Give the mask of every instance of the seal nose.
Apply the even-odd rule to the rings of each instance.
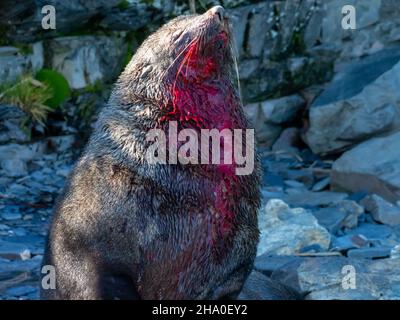
[[[219,19],[221,23],[225,17],[225,10],[222,6],[218,5],[217,5],[208,10],[208,12],[212,15],[217,15]]]

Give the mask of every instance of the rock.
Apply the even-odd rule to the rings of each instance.
[[[10,227],[4,224],[0,224],[0,231],[6,231],[10,229]]]
[[[66,135],[64,136],[57,136],[49,137],[47,140],[48,142],[54,150],[55,152],[59,153],[63,153],[71,149],[73,146],[76,140],[74,135]]]
[[[272,280],[260,272],[253,270],[247,279],[240,294],[238,298],[240,300],[302,300],[302,296],[298,292],[291,288],[286,286],[278,281]]]
[[[28,46],[32,52],[26,54],[21,52],[21,50],[15,47],[0,47],[0,84],[14,82],[16,79],[24,74],[31,72],[35,72],[42,68],[44,59],[42,42],[38,42]]]
[[[349,250],[349,249],[365,247],[366,246],[370,243],[366,237],[361,234],[349,234],[351,235],[347,235],[339,237],[333,237],[330,251],[340,251],[340,252]]]
[[[400,245],[395,245],[397,246],[393,247],[390,253],[390,258],[395,259],[400,259]]]
[[[377,194],[389,201],[394,203],[400,199],[400,162],[397,160],[400,159],[400,132],[391,135],[372,139],[361,144],[344,154],[334,162],[331,173],[332,187],[339,188],[356,192],[360,191]]]
[[[296,269],[301,261],[301,258],[297,256],[288,256],[263,254],[256,257],[254,264],[254,269],[270,277],[277,270],[292,268],[294,266]]]
[[[399,288],[392,284],[400,282],[400,277],[397,271],[400,266],[400,261],[393,259],[384,259],[374,260],[356,259],[340,257],[325,257],[323,258],[308,258],[301,264],[297,270],[298,280],[299,286],[303,292],[312,292],[307,295],[307,299],[316,300],[357,300],[364,299],[368,300],[372,299],[387,300],[400,298]],[[355,288],[346,290],[344,284],[351,284],[346,276],[350,276],[352,271],[354,271]]]
[[[326,208],[322,208],[312,212],[312,213],[317,219],[319,224],[325,228],[331,233],[334,234],[342,227],[343,227],[343,221],[344,221],[346,217],[346,213],[341,211],[336,207],[328,207]]]
[[[265,223],[260,225],[261,235],[258,251],[258,255],[264,253],[273,254],[288,255],[300,252],[302,248],[318,243],[322,250],[328,249],[330,241],[330,235],[326,230],[318,224],[316,218],[307,210],[300,208],[291,209],[287,204],[280,200],[276,199],[271,199],[267,204],[265,208]]]
[[[322,154],[336,152],[374,136],[386,132],[400,130],[400,121],[398,115],[400,111],[400,92],[397,85],[400,81],[400,48],[384,50],[359,62],[353,62],[348,68],[337,75],[335,79],[314,102],[310,109],[310,126],[305,136],[305,141],[315,153]]]
[[[27,163],[43,152],[45,150],[45,146],[40,143],[37,143],[29,145],[9,144],[0,146],[0,168],[3,169],[5,175],[12,177],[22,176],[27,174]]]
[[[26,245],[2,240],[0,240],[0,257],[8,259],[16,260],[17,259],[25,260],[27,259],[23,259],[27,257],[26,250],[29,250]]]
[[[387,226],[369,223],[360,223],[360,225],[356,228],[347,231],[347,233],[351,235],[355,235],[357,234],[362,235],[368,239],[369,240],[376,240],[385,239],[389,237],[392,233],[393,232],[391,228]]]
[[[370,54],[383,47],[389,46],[398,40],[399,34],[395,35],[398,30],[399,22],[397,18],[400,12],[394,1],[368,0],[355,0],[351,2],[357,11],[357,33],[352,30],[344,30],[337,21],[337,12],[341,12],[341,8],[345,5],[351,3],[342,0],[325,2],[322,7],[323,11],[321,14],[323,16],[322,23],[319,22],[318,28],[313,32],[320,32],[319,42],[325,44],[329,45],[340,50],[340,60],[351,59]]]
[[[327,188],[330,184],[330,177],[326,177],[319,181],[312,187],[312,191],[317,192],[321,191]]]
[[[114,80],[121,70],[123,59],[126,53],[126,43],[120,38],[116,38],[105,36],[70,36],[56,38],[49,41],[48,48],[50,55],[50,63],[52,68],[63,74],[73,89],[80,89],[85,87],[98,81],[105,82]]]
[[[309,170],[299,169],[295,170],[289,169],[281,173],[285,179],[294,180],[301,182],[309,188],[314,184],[314,177],[313,172]]]
[[[20,253],[21,260],[27,260],[31,259],[31,254],[30,250],[26,249],[24,251]]]
[[[385,224],[392,225],[400,225],[400,207],[399,207],[388,202],[379,196],[374,194],[374,195],[369,196],[362,200],[361,204],[365,207],[366,211],[371,213],[375,221]]]
[[[370,259],[385,258],[389,258],[391,253],[391,247],[369,247],[371,248],[352,249],[347,252],[347,256],[350,258],[361,258]]]
[[[306,300],[341,300],[380,299],[387,300],[400,298],[400,294],[398,286],[394,285],[400,281],[400,277],[397,271],[400,266],[400,259],[384,259],[374,260],[340,257],[342,256],[316,257],[288,257],[261,255],[255,259],[255,269],[270,276],[271,280],[277,280],[303,294],[307,294]],[[355,274],[355,288],[346,289],[345,285],[351,284],[348,280],[354,270]]]
[[[67,33],[80,28],[86,25],[92,17],[98,15],[102,16],[107,14],[113,7],[117,6],[120,0],[101,0],[88,2],[80,0],[62,1],[64,0],[52,0],[51,3],[56,9],[56,30],[42,29],[42,21],[43,15],[41,12],[42,8],[50,2],[43,0],[28,0],[23,3],[15,3],[14,1],[4,0],[2,4],[2,9],[0,13],[0,22],[4,23],[5,34],[8,39],[12,39],[16,42],[31,42],[37,39],[54,36],[60,33]]]
[[[277,124],[281,124],[293,120],[301,109],[305,104],[305,100],[299,95],[295,94],[295,95],[279,98],[280,99],[268,100],[261,103],[261,109],[267,121]]]
[[[29,294],[38,290],[37,288],[29,285],[24,285],[20,286],[14,287],[7,289],[5,293],[8,295],[18,297],[23,296]]]
[[[331,192],[326,191],[322,192],[312,192],[307,190],[296,193],[286,195],[281,199],[286,202],[292,206],[309,206],[313,207],[325,205],[335,204],[343,200],[348,196],[345,193]]]
[[[302,183],[295,180],[285,180],[284,182],[288,187],[295,188],[306,189],[305,185]]]
[[[29,69],[27,58],[20,54],[18,49],[14,47],[0,47],[0,83],[5,83],[14,81],[25,72]]]
[[[300,133],[298,128],[291,127],[283,130],[279,137],[273,145],[272,148],[273,151],[284,151],[295,152],[297,149],[301,140],[300,139]]]
[[[25,142],[29,141],[29,136],[21,127],[23,121],[27,116],[19,107],[11,105],[0,105],[0,144],[6,143],[17,142]]]
[[[16,213],[6,212],[7,213],[2,213],[1,216],[4,220],[9,220],[7,221],[13,220],[17,220],[22,218],[22,215],[20,213]]]
[[[101,21],[100,20],[99,26],[105,29],[114,30],[125,30],[134,31],[147,26],[150,22],[154,23],[161,19],[160,12],[155,7],[139,3],[131,4],[125,9],[115,8],[110,9]]]
[[[346,213],[346,217],[343,222],[343,226],[347,228],[353,228],[357,227],[359,217],[364,213],[364,209],[354,201],[350,200],[344,200],[338,203],[339,210]]]

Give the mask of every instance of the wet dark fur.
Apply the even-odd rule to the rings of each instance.
[[[258,165],[253,174],[239,177],[239,194],[234,200],[234,232],[213,247],[208,240],[213,232],[212,217],[215,212],[215,197],[210,191],[218,181],[201,173],[193,166],[171,165],[149,165],[144,158],[145,151],[149,144],[145,139],[146,132],[160,124],[160,119],[171,106],[171,87],[182,59],[176,59],[185,46],[202,32],[201,43],[205,43],[219,29],[211,19],[201,16],[180,17],[168,23],[145,41],[117,82],[108,104],[101,113],[95,129],[83,154],[77,163],[63,193],[57,202],[45,252],[43,265],[55,265],[57,290],[40,290],[42,299],[212,299],[235,298],[252,268],[258,240],[257,210],[260,203]],[[230,83],[233,62],[229,49],[222,53],[226,58],[220,68],[219,78]],[[236,112],[246,124],[241,106]]]

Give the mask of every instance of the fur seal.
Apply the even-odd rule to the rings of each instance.
[[[43,265],[54,265],[56,276],[56,289],[41,289],[41,299],[235,299],[252,269],[259,237],[257,213],[260,203],[259,173],[257,160],[255,170],[249,175],[235,175],[232,169],[235,164],[222,166],[214,165],[149,164],[144,156],[149,145],[145,133],[154,128],[167,128],[169,121],[177,121],[180,129],[189,128],[246,129],[248,125],[233,81],[234,61],[231,48],[231,31],[223,8],[217,5],[201,15],[181,16],[172,20],[146,39],[118,79],[107,105],[103,109],[87,145],[56,204],[45,250]]]

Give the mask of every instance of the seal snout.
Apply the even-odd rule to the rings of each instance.
[[[220,22],[223,22],[226,17],[227,17],[225,11],[225,10],[222,6],[218,5],[213,7],[207,11],[207,14],[214,16],[217,16]]]

